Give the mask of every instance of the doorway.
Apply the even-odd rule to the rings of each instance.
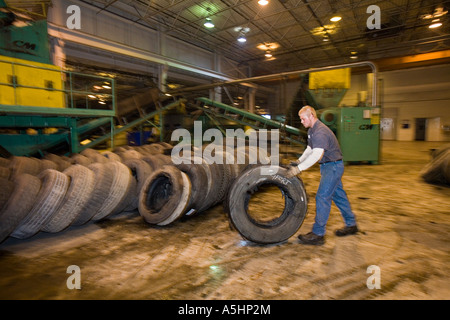
[[[397,120],[390,118],[382,118],[380,122],[381,138],[383,140],[395,140],[395,121]]]
[[[418,141],[425,141],[426,127],[426,118],[416,118],[415,121],[415,140]]]

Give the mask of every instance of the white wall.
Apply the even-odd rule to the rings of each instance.
[[[378,76],[379,80],[379,101],[382,107],[382,117],[395,119],[395,134],[396,140],[405,141],[415,141],[415,118],[427,118],[427,124],[425,140],[430,141],[450,141],[450,133],[443,130],[445,126],[450,126],[450,64],[444,64],[435,66],[414,68],[395,71],[380,72]],[[367,99],[371,100],[369,80],[368,75],[352,75],[351,87],[339,105],[353,106],[357,104],[359,91],[368,90]]]
[[[382,74],[383,84],[383,109],[398,108],[397,131],[397,140],[407,141],[411,141],[415,139],[415,118],[427,118],[427,126],[425,139],[428,141],[446,141],[450,138],[443,132],[442,126],[450,124],[450,64],[387,72]],[[407,122],[410,124],[408,128],[404,128],[400,125]]]

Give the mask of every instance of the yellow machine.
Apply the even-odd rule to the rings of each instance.
[[[64,83],[63,79],[64,75],[59,67],[53,65],[4,56],[0,56],[0,94],[0,105],[32,106],[39,107],[47,107],[64,108],[66,104],[64,96]]]

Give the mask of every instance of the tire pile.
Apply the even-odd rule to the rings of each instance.
[[[433,150],[431,154],[432,158],[430,162],[421,170],[420,175],[424,181],[428,183],[446,185],[450,186],[450,145],[445,145],[440,148]]]
[[[0,158],[0,243],[9,237],[21,239],[29,238],[41,231],[53,233],[59,232],[70,226],[80,226],[92,221],[94,222],[110,218],[124,211],[132,211],[137,209],[147,223],[159,225],[168,225],[183,216],[201,212],[223,201],[230,186],[246,165],[212,163],[207,159],[201,158],[201,164],[185,163],[175,165],[169,155],[172,146],[165,143],[156,143],[148,145],[135,147],[119,147],[111,151],[101,153],[93,149],[86,149],[69,157],[48,154],[41,159],[28,157],[14,156],[8,159]],[[248,148],[234,151],[245,153],[246,163],[250,162]],[[223,152],[223,158],[236,156]]]

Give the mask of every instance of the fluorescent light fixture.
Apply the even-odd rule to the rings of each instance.
[[[211,19],[212,18],[206,18],[206,20],[204,24],[205,27],[208,28],[213,28],[215,26]]]
[[[268,0],[259,0],[258,3],[259,4],[263,6],[267,5],[269,2]]]
[[[441,26],[442,26],[442,24],[439,19],[435,19],[433,20],[431,25],[429,25],[429,28],[434,29],[432,28],[437,28]]]
[[[330,20],[330,21],[335,22],[337,22],[341,20],[343,18],[339,16],[333,16]]]

